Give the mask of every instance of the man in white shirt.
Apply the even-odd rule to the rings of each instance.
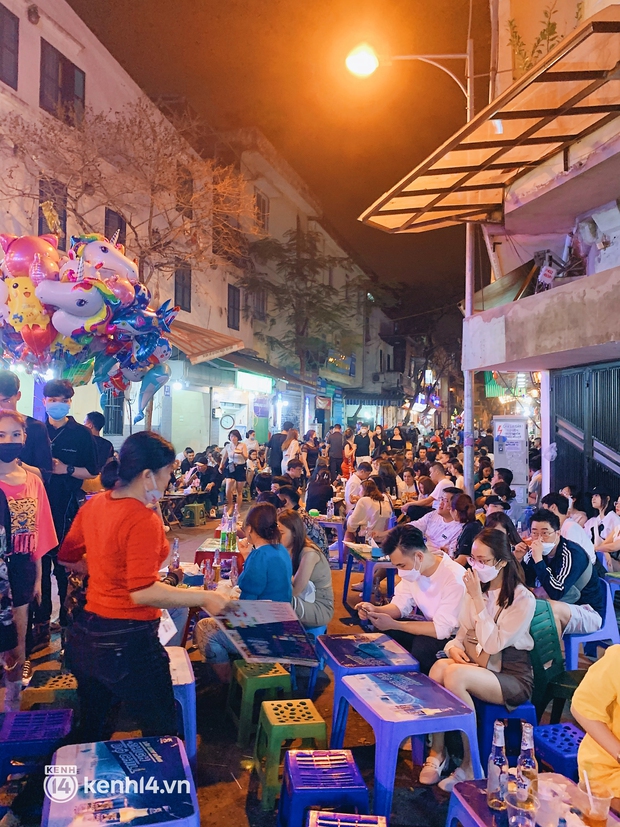
[[[440,462],[436,462],[431,465],[429,474],[431,479],[435,485],[433,492],[427,497],[416,500],[409,504],[405,504],[402,509],[405,513],[409,506],[430,507],[437,510],[439,506],[439,500],[445,488],[452,487],[452,481],[446,474],[443,466]]]
[[[361,619],[369,619],[377,630],[385,631],[413,654],[419,663],[421,672],[427,675],[436,659],[436,655],[453,635],[459,624],[458,618],[465,593],[463,578],[465,569],[444,553],[433,553],[426,545],[420,530],[410,525],[398,526],[389,533],[383,544],[382,549],[399,571],[400,579],[391,602],[383,606],[375,606],[369,603],[358,603],[358,613]],[[417,607],[422,616],[419,620],[407,619]]]
[[[541,501],[542,507],[550,511],[556,515],[560,522],[560,533],[562,537],[580,546],[584,549],[591,563],[596,563],[596,555],[594,546],[587,531],[575,521],[568,517],[569,503],[568,499],[564,496],[558,493],[551,492],[543,497]]]
[[[458,539],[463,529],[461,523],[454,520],[451,511],[451,502],[454,495],[461,493],[460,489],[452,487],[446,487],[438,501],[438,509],[430,511],[421,518],[409,524],[417,528],[423,533],[426,544],[437,550],[441,549],[452,556]]]
[[[362,462],[355,471],[349,478],[345,486],[345,500],[347,513],[351,512],[362,495],[362,483],[369,478],[372,473],[372,465],[368,462]]]

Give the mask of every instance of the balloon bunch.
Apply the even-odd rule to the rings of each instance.
[[[0,356],[6,362],[21,361],[29,372],[51,370],[53,374],[68,379],[75,385],[85,384],[92,378],[102,394],[108,389],[117,395],[125,392],[131,382],[140,383],[136,423],[144,418],[144,409],[157,390],[169,380],[170,368],[166,363],[172,352],[166,335],[179,309],[166,301],[157,309],[151,306],[151,296],[146,286],[139,283],[137,265],[126,256],[117,232],[110,240],[99,234],[72,237],[69,253],[61,259],[55,235],[15,236],[0,233],[0,244],[5,254],[0,270]]]

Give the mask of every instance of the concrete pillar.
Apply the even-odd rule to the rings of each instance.
[[[542,470],[542,495],[549,493],[551,481],[550,446],[553,439],[551,427],[550,382],[550,371],[541,371],[540,402],[541,438]]]

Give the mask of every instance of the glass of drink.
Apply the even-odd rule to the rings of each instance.
[[[591,796],[588,795],[584,781],[580,781],[579,788],[581,792],[579,807],[582,811],[583,821],[590,827],[604,827],[607,823],[611,800],[613,796],[609,790],[604,788],[592,787]]]
[[[536,815],[538,808],[538,798],[533,795],[524,801],[520,800],[516,792],[508,792],[505,798],[507,810],[508,823],[509,827],[536,827]]]

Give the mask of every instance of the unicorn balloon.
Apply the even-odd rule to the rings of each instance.
[[[68,259],[61,268],[60,273],[61,281],[78,281],[78,261],[83,262],[83,273],[86,278],[98,278],[105,281],[116,275],[127,279],[133,284],[138,283],[139,279],[137,264],[126,256],[124,246],[118,243],[118,231],[109,239],[100,234],[95,234],[71,237],[71,248],[68,253]]]
[[[119,305],[119,300],[103,281],[96,279],[85,278],[78,282],[54,282],[47,280],[41,282],[35,291],[37,298],[46,305],[56,308],[52,316],[52,324],[57,331],[64,336],[75,337],[97,334],[104,331],[107,323],[112,316],[113,309]]]

